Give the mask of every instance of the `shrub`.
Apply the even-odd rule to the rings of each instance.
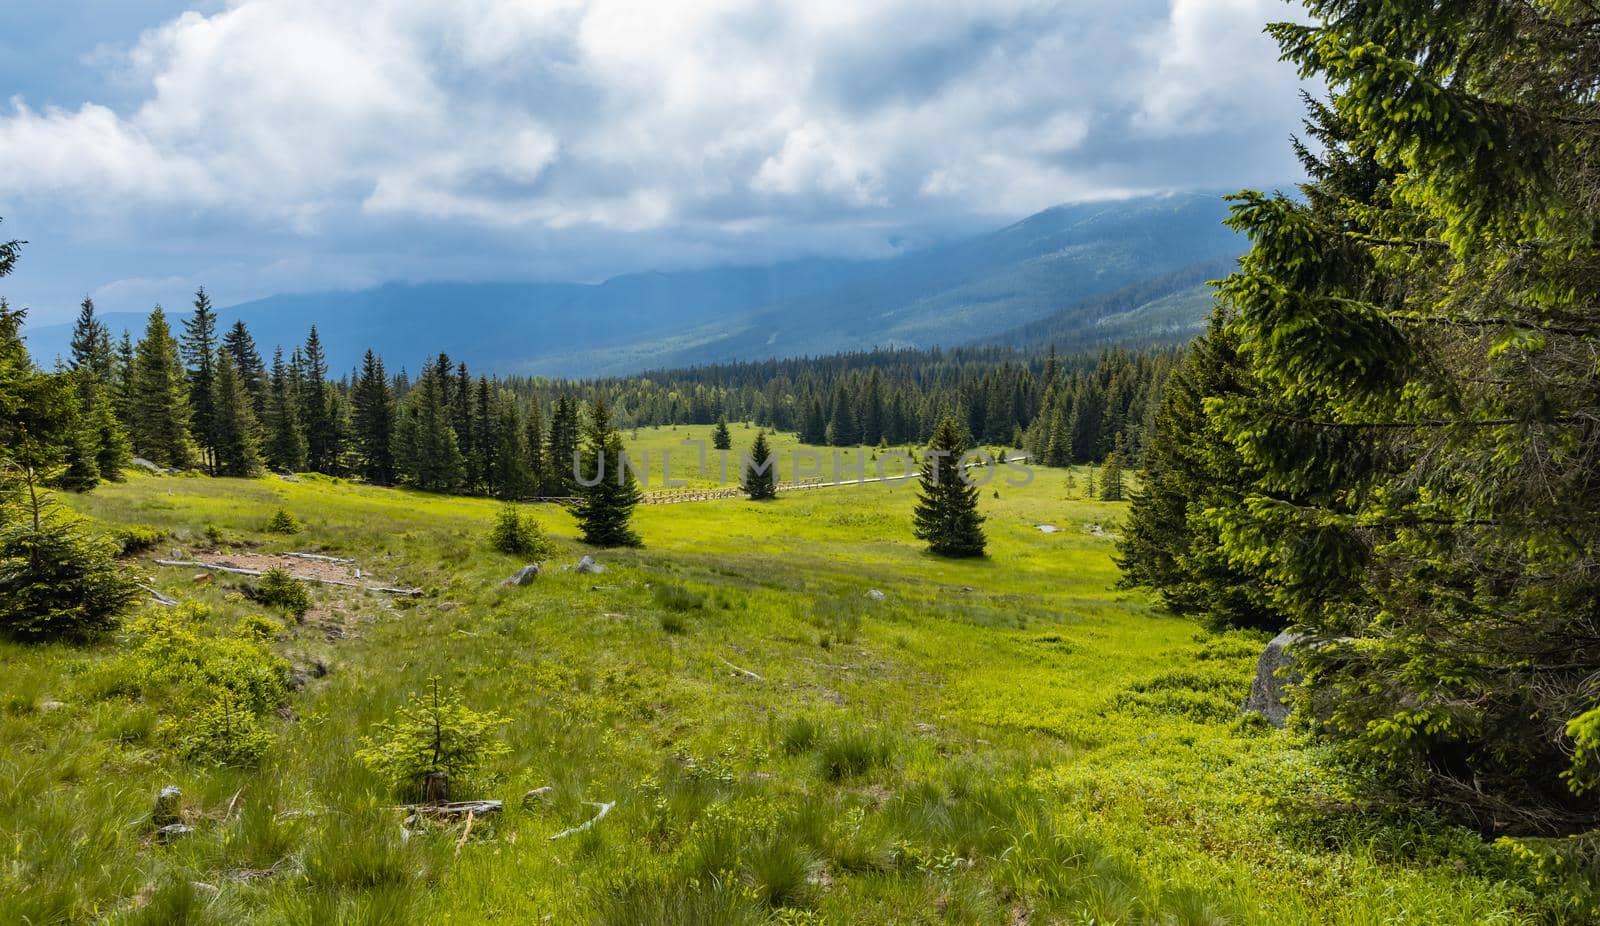
[[[147,551],[163,540],[170,536],[170,532],[164,529],[146,525],[131,525],[119,528],[110,536],[118,544],[121,556],[128,556]]]
[[[220,528],[213,524],[207,524],[204,529],[203,533],[206,540],[209,545],[214,548],[223,546],[227,540]]]
[[[42,640],[89,637],[110,627],[136,595],[136,588],[115,562],[116,549],[110,541],[84,533],[80,521],[42,509],[38,518],[17,517],[0,530],[0,631],[22,640]]]
[[[264,526],[265,532],[287,535],[299,534],[304,528],[295,516],[284,508],[280,507],[273,513]]]
[[[221,766],[242,767],[254,766],[270,745],[273,737],[261,727],[256,714],[240,706],[232,694],[225,691],[184,721],[181,749],[184,757],[193,761]]]
[[[254,588],[254,599],[267,606],[280,608],[291,614],[297,619],[302,618],[311,606],[310,594],[305,584],[296,579],[285,570],[278,568],[274,568],[266,571]]]
[[[285,698],[288,664],[255,639],[202,635],[201,630],[212,614],[209,607],[191,601],[174,608],[151,609],[129,623],[131,647],[90,674],[88,681],[103,694],[153,695],[164,688],[160,701],[180,713],[195,710],[228,693],[236,706],[254,712],[264,712],[275,707]]]
[[[490,532],[490,545],[496,550],[503,553],[537,559],[549,556],[550,544],[537,520],[529,516],[523,516],[515,505],[507,504],[502,507]]]
[[[659,625],[663,631],[670,634],[683,634],[687,632],[688,626],[686,619],[680,613],[669,611],[659,615]]]
[[[257,614],[249,614],[239,619],[234,628],[236,635],[248,639],[263,641],[273,640],[285,629],[283,624],[270,618]]]
[[[470,779],[486,761],[506,754],[510,748],[490,735],[509,720],[496,712],[475,712],[464,704],[457,690],[443,685],[440,677],[434,676],[427,693],[413,696],[392,718],[379,724],[374,736],[362,738],[363,748],[356,757],[390,782],[401,793],[420,788],[430,775],[441,773],[453,780]]]

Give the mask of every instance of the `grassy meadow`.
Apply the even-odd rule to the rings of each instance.
[[[1333,758],[1296,735],[1239,715],[1262,638],[1208,633],[1163,612],[1144,594],[1117,590],[1112,540],[1123,506],[1082,498],[1086,472],[1039,469],[1032,484],[983,489],[990,556],[970,562],[934,559],[909,535],[914,484],[814,489],[762,504],[729,500],[638,508],[643,550],[588,551],[562,507],[526,505],[557,543],[542,575],[524,588],[501,584],[522,562],[486,546],[496,502],[365,487],[320,477],[250,480],[139,476],[66,501],[107,528],[149,524],[173,534],[127,565],[164,594],[208,606],[194,633],[222,639],[263,632],[248,617],[275,615],[241,596],[227,575],[196,583],[194,570],[154,567],[151,558],[205,547],[208,526],[232,549],[320,551],[356,559],[372,578],[426,589],[415,600],[320,587],[305,618],[267,631],[265,644],[304,680],[265,725],[273,741],[256,769],[191,762],[170,745],[189,723],[125,657],[137,628],[90,646],[0,644],[0,920],[23,923],[1006,923],[1336,924],[1544,922],[1549,914],[1506,852],[1424,816],[1372,815],[1343,790]],[[402,797],[355,758],[364,737],[437,674],[477,709],[500,712],[507,751],[453,796],[504,799],[506,812],[463,825],[403,824]],[[191,835],[164,845],[152,839],[151,801],[165,784],[180,786]],[[710,428],[644,429],[632,445],[661,451]],[[297,537],[262,531],[280,506],[306,525]],[[549,837],[593,818],[597,802],[615,807],[590,829],[556,841]],[[594,576],[563,569],[589,551],[608,569]],[[734,424],[736,449],[755,434]]]

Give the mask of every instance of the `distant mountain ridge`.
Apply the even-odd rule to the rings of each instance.
[[[1244,251],[1244,241],[1220,223],[1227,213],[1220,196],[1176,194],[1131,200],[1057,206],[1000,229],[898,256],[874,260],[805,259],[764,266],[627,274],[596,284],[550,282],[389,284],[365,290],[274,296],[219,310],[223,325],[243,317],[266,355],[274,344],[297,345],[315,323],[337,373],[352,368],[368,346],[382,355],[391,369],[410,368],[443,350],[479,371],[589,377],[716,362],[813,355],[883,347],[951,346],[972,343],[1057,343],[1063,348],[1118,340],[1171,339],[1195,328],[1205,311],[1194,289]],[[67,351],[70,324],[28,330],[29,349],[45,364]],[[108,313],[102,317],[115,333],[126,327],[137,337],[146,319],[137,313]],[[179,317],[187,306],[168,307]]]

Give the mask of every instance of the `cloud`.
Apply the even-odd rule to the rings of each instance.
[[[1282,139],[1293,126],[1295,77],[1258,33],[1285,8],[1268,0],[1142,0],[1112,6],[1059,0],[749,0],[658,2],[548,0],[232,0],[211,13],[181,13],[122,44],[83,50],[120,92],[59,109],[16,97],[0,115],[0,210],[90,250],[140,224],[142,237],[203,248],[204,262],[115,242],[116,255],[159,263],[122,274],[137,280],[189,277],[197,266],[226,267],[241,290],[280,285],[282,266],[296,267],[300,289],[339,280],[472,273],[585,275],[690,261],[758,259],[804,252],[867,252],[1071,200],[1151,190],[1277,182],[1293,171]],[[468,262],[447,249],[476,248]]]

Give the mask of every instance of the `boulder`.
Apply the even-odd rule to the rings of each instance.
[[[865,593],[867,598],[874,601],[882,601],[886,598],[885,593],[877,589],[870,589]]]
[[[156,838],[159,843],[166,844],[193,833],[193,827],[180,823],[173,823],[159,828],[156,833]]]
[[[606,567],[596,562],[590,555],[585,555],[580,560],[576,566],[576,571],[583,574],[597,574],[605,572]]]
[[[1258,660],[1256,671],[1249,694],[1243,706],[1243,710],[1260,714],[1276,727],[1284,727],[1291,707],[1283,702],[1287,686],[1297,684],[1303,676],[1293,667],[1297,664],[1291,648],[1302,642],[1305,635],[1284,631],[1268,643]]]
[[[444,601],[437,604],[436,606],[438,611],[446,612],[453,611],[461,606],[459,602],[451,601]]]
[[[524,586],[532,583],[540,573],[542,567],[538,564],[530,564],[522,567],[502,584],[509,586]]]
[[[182,797],[182,792],[177,786],[169,785],[161,788],[156,797],[152,813],[152,823],[159,828],[179,823],[181,818],[180,814]]]

